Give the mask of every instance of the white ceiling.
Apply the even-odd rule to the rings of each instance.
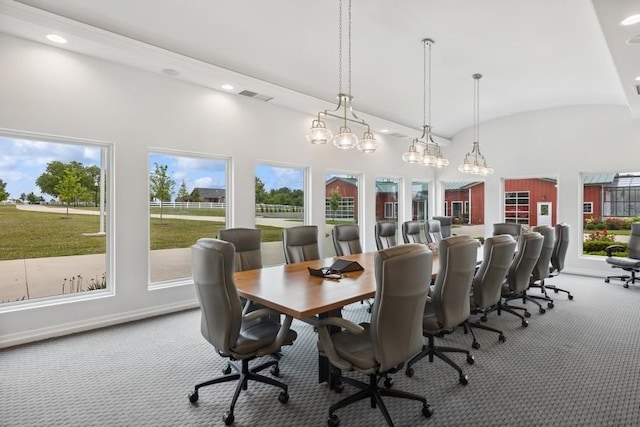
[[[473,73],[481,73],[480,118],[484,121],[526,111],[582,104],[609,104],[628,105],[634,118],[640,118],[640,97],[636,91],[634,78],[640,74],[640,45],[630,46],[623,41],[640,32],[640,24],[623,28],[618,23],[631,13],[640,13],[639,0],[353,0],[352,57],[352,91],[355,110],[371,120],[375,132],[384,129],[411,136],[423,123],[423,37],[435,39],[432,56],[432,124],[436,134],[449,138],[473,124]],[[313,114],[333,104],[338,90],[338,0],[90,0],[0,0],[0,31],[48,44],[43,35],[58,31],[70,40],[63,48],[100,57],[158,73],[167,68],[178,70],[182,79],[219,90],[222,82],[234,83],[235,91],[246,89],[275,98],[269,102]],[[347,75],[342,76],[345,90]]]

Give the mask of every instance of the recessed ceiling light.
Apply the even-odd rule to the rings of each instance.
[[[635,24],[640,22],[640,14],[635,14],[629,16],[620,22],[620,25],[627,26]]]
[[[387,133],[390,131],[387,129],[381,129],[380,132],[383,133]]]
[[[163,73],[168,76],[175,77],[180,75],[180,72],[174,69],[170,69],[169,68],[161,70]]]
[[[56,34],[50,34],[45,37],[52,42],[60,44],[64,44],[67,43],[67,40],[61,36],[60,36]]]
[[[637,81],[640,81],[640,76],[638,76],[634,79]]]
[[[230,84],[223,84],[221,87],[222,89],[227,90],[233,90],[234,88],[235,87]]]

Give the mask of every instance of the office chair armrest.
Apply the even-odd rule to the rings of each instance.
[[[364,328],[361,326],[342,318],[332,317],[321,319],[317,324],[317,328],[319,336],[320,345],[326,356],[334,366],[342,370],[352,370],[352,364],[339,356],[335,350],[329,331],[329,326],[337,326],[345,329],[349,332],[359,334],[364,332]]]
[[[251,321],[262,317],[266,317],[273,313],[274,313],[274,311],[270,309],[266,308],[262,308],[243,314],[243,320],[247,321]]]
[[[624,251],[624,247],[621,245],[609,245],[611,246],[607,246],[605,249],[606,252],[608,257],[611,257],[613,252],[617,252]]]
[[[286,315],[283,322],[280,327],[273,343],[268,347],[262,349],[257,352],[257,356],[261,356],[279,351],[279,349],[283,346],[286,339],[288,335],[291,324],[293,319],[292,316]],[[271,310],[267,310],[267,313],[272,312]]]

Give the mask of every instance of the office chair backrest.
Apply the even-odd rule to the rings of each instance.
[[[377,250],[386,249],[397,245],[397,223],[394,221],[380,221],[375,224],[374,232]]]
[[[238,339],[242,321],[242,306],[235,285],[233,277],[235,269],[234,264],[235,250],[233,244],[218,239],[208,238],[201,238],[192,247],[192,268],[194,284],[201,309],[201,333],[220,353],[227,354]]]
[[[422,237],[420,222],[416,221],[405,221],[402,225],[402,234],[404,243],[419,243],[423,244],[425,243]]]
[[[433,216],[432,219],[434,220],[438,220],[440,223],[441,233],[443,238],[451,237],[452,233],[452,229],[453,217],[451,216]]]
[[[486,238],[483,247],[483,260],[474,277],[472,289],[474,304],[478,307],[484,309],[488,308],[498,303],[501,297],[501,287],[505,280],[507,272],[513,259],[516,247],[516,242],[512,236],[505,234]]]
[[[363,253],[360,240],[359,227],[358,225],[337,225],[333,227],[332,232],[333,242],[336,254],[338,256]]]
[[[555,243],[555,229],[547,225],[535,226],[532,231],[540,233],[543,237],[543,245],[537,262],[536,263],[532,272],[532,281],[541,280],[548,278],[550,274],[551,260]]]
[[[285,258],[287,264],[299,262],[319,259],[318,236],[318,227],[314,225],[308,225],[306,226],[298,226],[283,229],[283,243]]]
[[[631,232],[628,244],[628,258],[640,259],[640,222],[636,222],[631,224]]]
[[[399,365],[421,350],[424,342],[422,330],[422,319],[431,276],[433,261],[433,254],[424,244],[406,244],[385,249],[376,253],[375,264],[376,292],[371,317],[371,335],[376,359],[380,365],[379,371],[383,372]]]
[[[517,241],[519,237],[522,232],[522,225],[515,223],[494,223],[493,226],[493,236],[504,234],[509,234]]]
[[[437,318],[444,329],[456,327],[470,316],[470,306],[469,301],[471,288],[476,265],[479,242],[468,235],[458,235],[441,240],[439,244],[439,268],[432,296]]]
[[[425,233],[428,243],[439,243],[443,238],[440,221],[431,219],[431,220],[426,221],[425,227]]]
[[[564,268],[564,262],[569,243],[569,232],[570,228],[568,224],[564,223],[560,223],[555,225],[555,243],[551,258],[552,271],[561,272]]]
[[[261,230],[257,229],[241,228],[233,228],[231,229],[222,229],[218,231],[217,238],[221,240],[229,242],[233,244],[235,248],[235,271],[241,271],[262,268],[261,243]]]
[[[538,261],[544,240],[544,238],[540,233],[534,232],[530,232],[521,234],[518,240],[518,248],[515,256],[511,264],[507,273],[507,282],[511,290],[517,292],[525,291],[529,287],[531,274],[536,263]]]

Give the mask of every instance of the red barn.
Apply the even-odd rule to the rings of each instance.
[[[357,178],[343,177],[333,177],[326,181],[325,189],[326,207],[326,218],[353,219],[357,221],[358,215],[358,195]],[[341,197],[338,209],[334,213],[331,208],[330,203],[331,197],[335,190]]]

